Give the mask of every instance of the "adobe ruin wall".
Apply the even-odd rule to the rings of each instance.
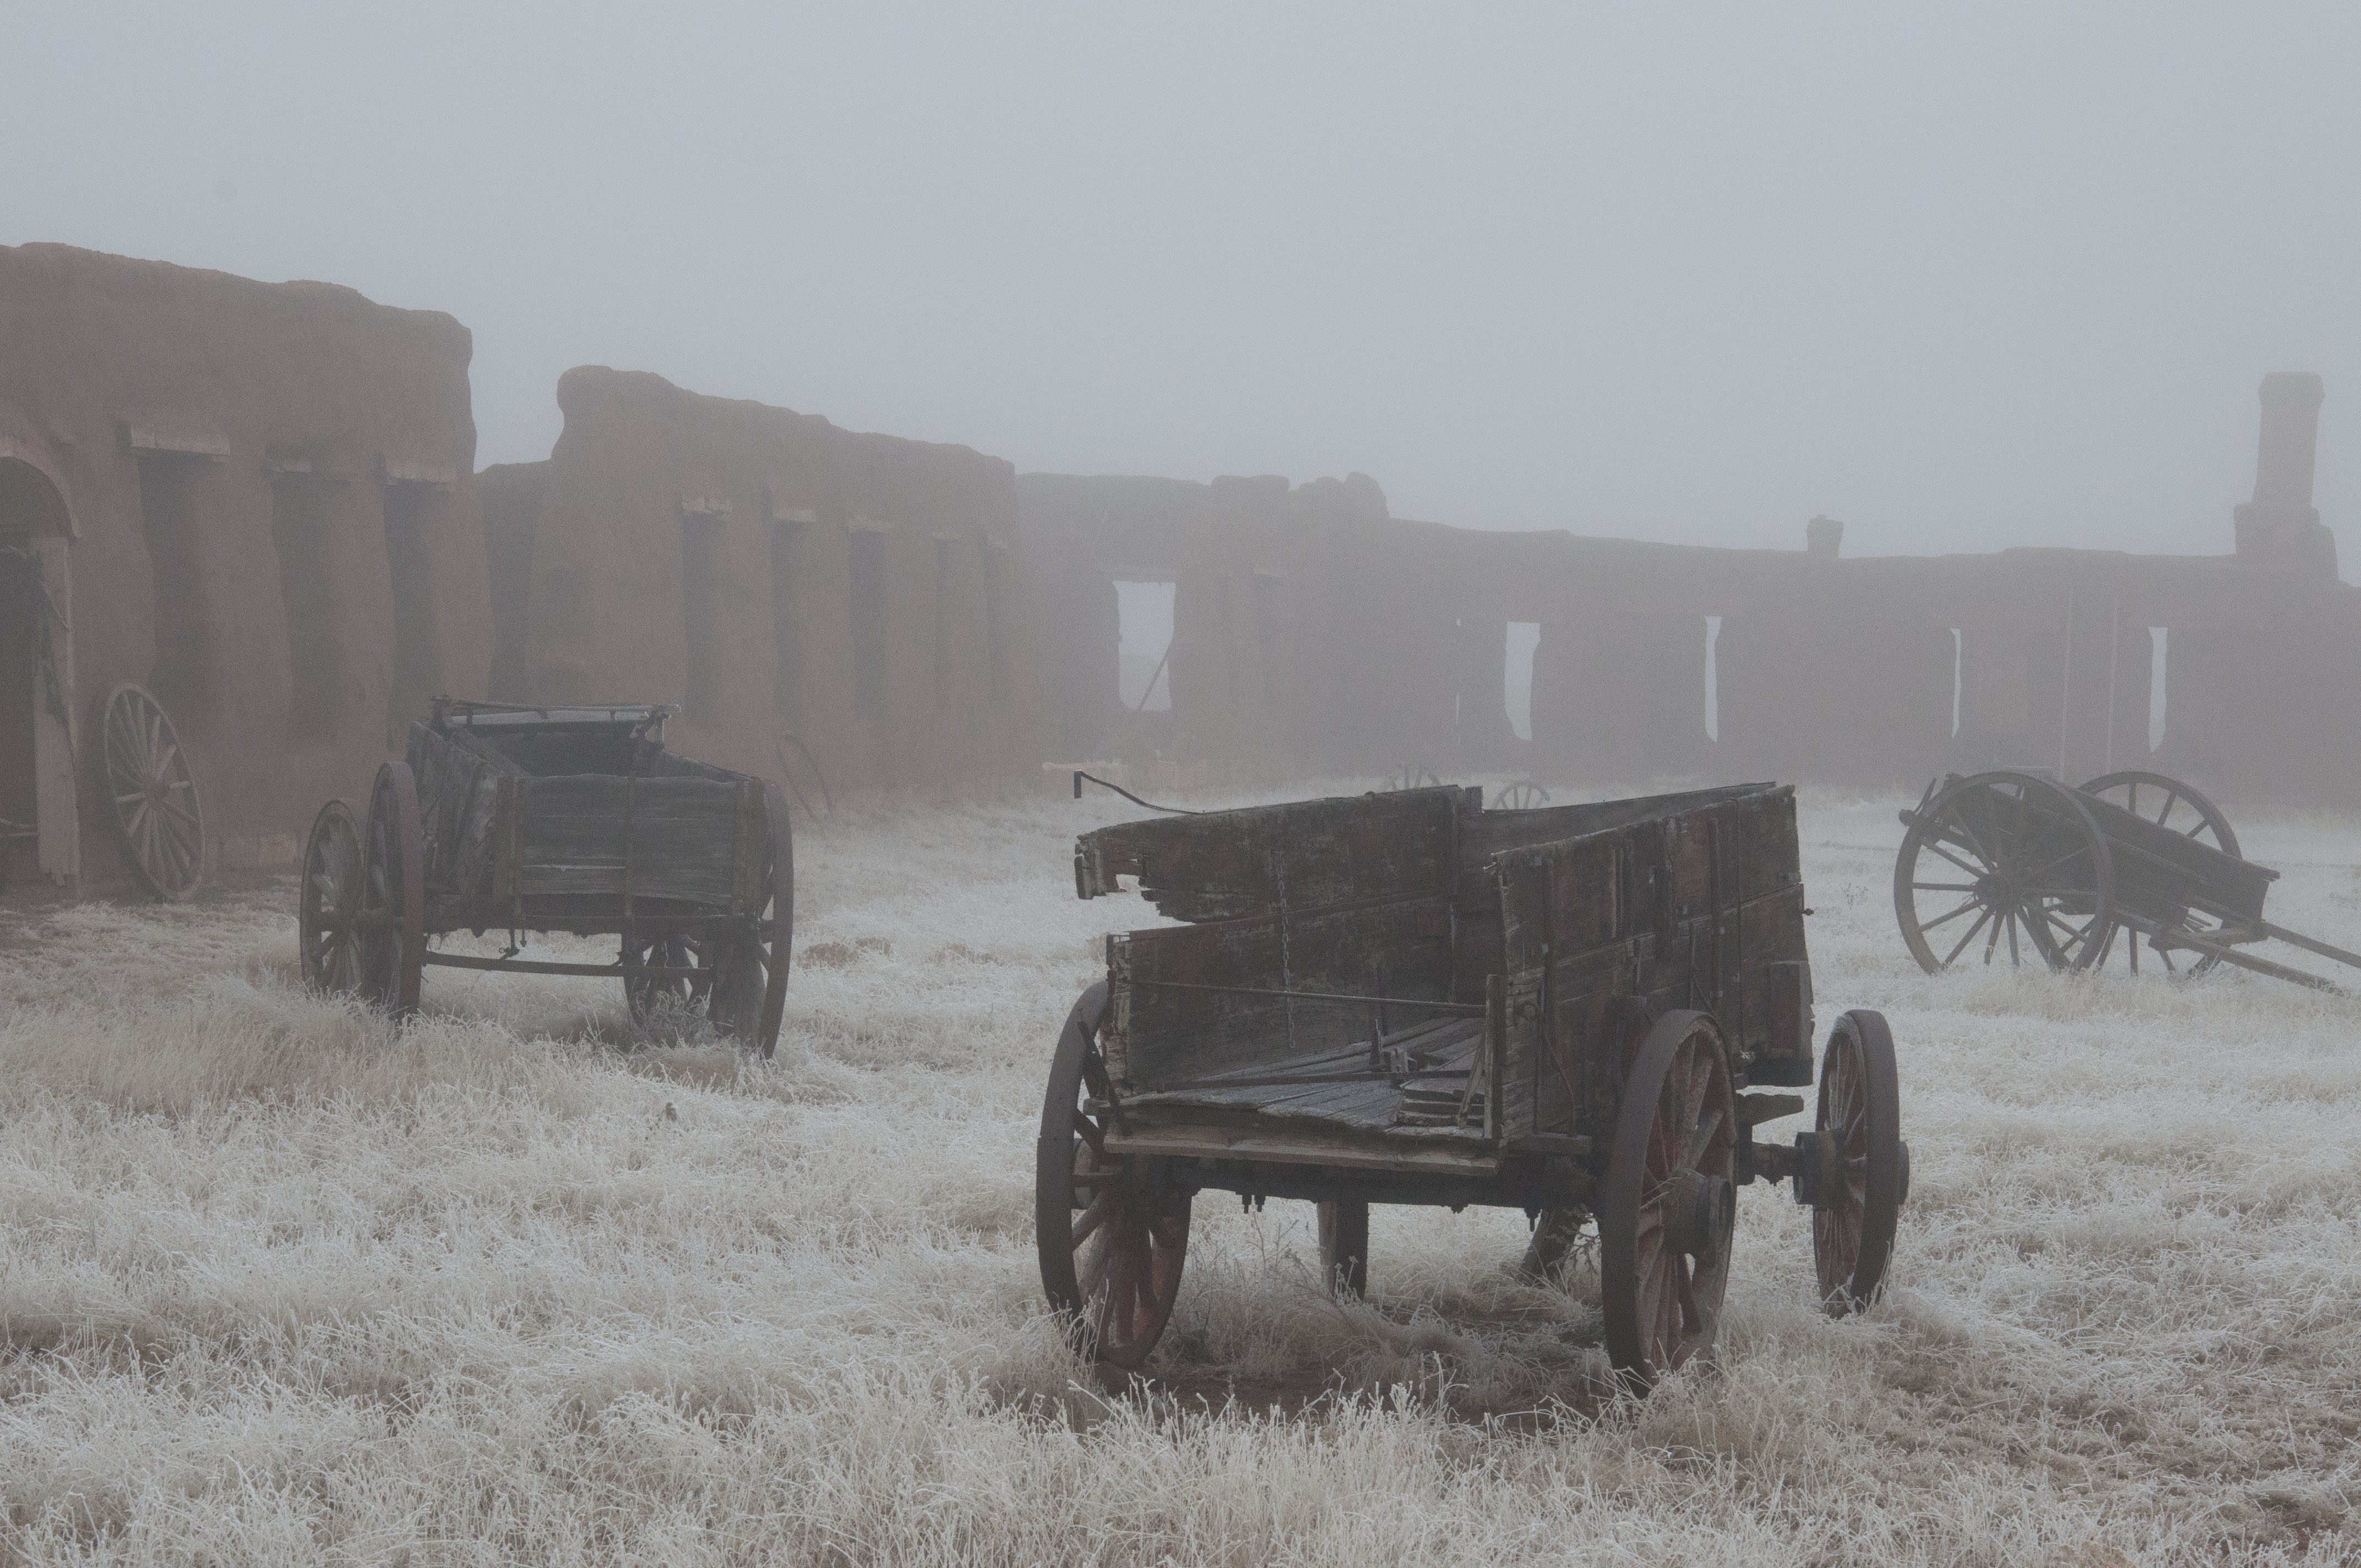
[[[546,463],[488,469],[483,480],[499,625],[494,697],[539,703],[626,700],[675,704],[667,741],[679,751],[746,772],[799,774],[815,763],[833,788],[875,784],[946,784],[993,777],[1037,777],[1046,751],[1038,624],[1011,466],[967,448],[841,431],[821,417],[689,392],[654,375],[585,366],[566,372],[557,389],[566,426]]]
[[[0,818],[42,817],[41,840],[17,844],[13,869],[104,888],[126,879],[96,747],[98,708],[119,682],[148,685],[177,724],[195,772],[216,864],[284,864],[322,799],[360,790],[408,715],[430,690],[479,686],[489,666],[489,591],[474,493],[469,332],[446,313],[379,306],[350,289],[321,282],[270,282],[36,243],[0,253],[0,546],[10,580],[0,595]],[[34,686],[34,576],[60,620],[41,678],[62,679],[70,726],[22,711]],[[55,751],[76,787],[72,802],[34,799]]]

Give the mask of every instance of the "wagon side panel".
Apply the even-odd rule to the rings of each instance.
[[[1110,1071],[1124,1093],[1150,1092],[1241,1067],[1295,1061],[1367,1043],[1373,1018],[1368,1005],[1241,994],[1241,991],[1325,992],[1433,1001],[1448,1001],[1452,959],[1450,901],[1439,896],[1291,915],[1260,916],[1133,933],[1110,938],[1109,974],[1115,1008],[1104,1047]],[[1388,1021],[1395,1028],[1417,1015],[1412,1008]]]
[[[620,897],[627,886],[634,898],[676,899],[716,908],[732,908],[739,901],[741,787],[736,784],[700,778],[636,778],[588,774],[516,780],[517,888],[523,896],[604,894]]]

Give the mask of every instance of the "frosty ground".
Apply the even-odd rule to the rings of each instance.
[[[750,1067],[724,1046],[636,1041],[600,983],[427,971],[427,1018],[402,1033],[295,985],[291,882],[213,892],[194,905],[0,912],[0,1562],[604,1562],[2101,1563],[2361,1560],[2361,1003],[2228,972],[2194,984],[1977,970],[1929,979],[1905,954],[1887,899],[1898,802],[1806,795],[1802,818],[1818,1017],[1871,1005],[1893,1020],[1915,1173],[1887,1298],[1863,1319],[1831,1322],[1811,1302],[1807,1219],[1779,1189],[1744,1189],[1721,1347],[1635,1408],[1603,1397],[1593,1277],[1555,1291],[1517,1282],[1521,1214],[1378,1210],[1367,1303],[1341,1306],[1318,1288],[1309,1206],[1202,1196],[1175,1322],[1145,1384],[1108,1385],[1071,1357],[1042,1308],[1030,1234],[1030,1151],[1053,1035],[1113,928],[1153,923],[1137,900],[1075,901],[1067,858],[1075,831],[1137,814],[1120,802],[869,803],[800,831],[797,955],[778,1059]],[[2249,817],[2232,806],[2249,857],[2283,869],[2274,917],[2343,943],[2361,938],[2361,822]]]

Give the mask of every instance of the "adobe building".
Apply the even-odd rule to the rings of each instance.
[[[689,392],[653,374],[582,366],[559,379],[564,430],[546,462],[490,467],[478,480],[488,523],[498,640],[489,695],[518,702],[649,701],[676,705],[666,740],[675,749],[727,767],[811,783],[815,764],[830,787],[953,784],[994,777],[1038,778],[1048,747],[1038,612],[1010,464],[967,448],[841,431],[819,416]]]
[[[321,800],[356,793],[432,692],[480,687],[491,656],[487,571],[473,488],[468,332],[446,313],[387,308],[327,282],[262,283],[223,274],[38,243],[0,253],[0,818],[11,871],[101,889],[125,881],[97,721],[109,693],[125,682],[150,690],[177,728],[203,803],[210,865],[286,867]]]
[[[1021,476],[1026,521],[1059,616],[1051,673],[1059,735],[1070,756],[1159,755],[1245,765],[1258,773],[1510,771],[1629,784],[1662,778],[1779,778],[1914,789],[1942,771],[2036,765],[2077,782],[2120,768],[2158,768],[2238,799],[2361,806],[2361,593],[2336,579],[2334,538],[2311,505],[2320,378],[2278,373],[2265,379],[2255,498],[2235,509],[2235,551],[2199,558],[2044,548],[1942,557],[1847,558],[1837,521],[1814,519],[1798,551],[1730,550],[1537,533],[1485,533],[1392,518],[1368,480],[1215,479],[1210,486],[1159,479]],[[1130,713],[1118,696],[1115,582],[1170,583],[1174,599],[1168,713]],[[1529,740],[1512,734],[1503,701],[1511,625],[1531,651]]]

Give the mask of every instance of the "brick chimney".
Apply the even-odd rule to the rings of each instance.
[[[2242,561],[2314,572],[2336,579],[2335,536],[2321,521],[2312,500],[2318,413],[2324,396],[2322,378],[2314,373],[2274,372],[2266,376],[2259,388],[2262,409],[2254,499],[2235,509],[2235,554]]]

